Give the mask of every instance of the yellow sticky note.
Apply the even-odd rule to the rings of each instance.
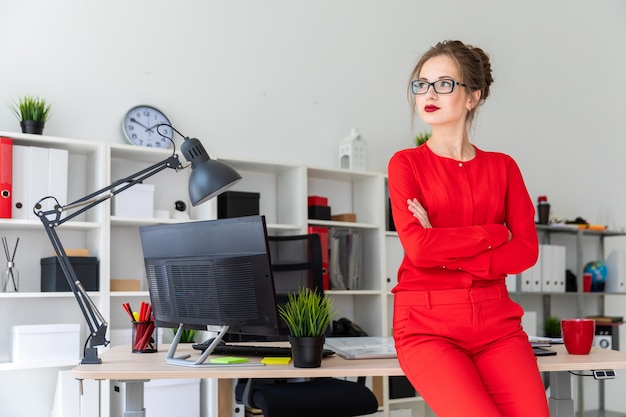
[[[211,363],[227,364],[236,363],[241,363],[248,362],[248,358],[238,357],[227,356],[225,357],[210,358]]]
[[[289,364],[292,358],[288,357],[264,357],[261,361],[261,363],[263,363],[267,365],[282,365]]]

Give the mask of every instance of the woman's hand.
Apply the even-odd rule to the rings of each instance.
[[[419,203],[417,199],[408,199],[407,202],[409,211],[417,218],[421,225],[425,228],[432,228],[432,226],[429,219],[428,214],[421,204]]]

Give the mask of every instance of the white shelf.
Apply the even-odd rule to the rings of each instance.
[[[110,297],[113,298],[113,297],[117,298],[138,297],[149,297],[149,292],[147,291],[111,291],[110,293]]]
[[[387,287],[385,265],[385,237],[398,234],[385,231],[386,211],[385,178],[382,174],[305,166],[291,163],[216,157],[239,171],[243,178],[230,191],[260,192],[260,214],[265,215],[268,233],[272,235],[304,234],[310,226],[354,229],[363,235],[362,290],[329,290],[328,294],[336,300],[342,317],[347,317],[365,329],[371,336],[388,336],[390,332],[392,298]],[[128,318],[119,306],[121,302],[149,298],[148,291],[111,292],[109,278],[146,280],[138,227],[156,224],[174,224],[182,220],[166,218],[130,218],[111,215],[114,201],[106,201],[79,217],[60,226],[57,230],[66,248],[88,247],[91,256],[97,256],[100,264],[100,290],[88,293],[109,324],[109,331],[128,329]],[[73,201],[109,185],[114,181],[168,158],[173,150],[145,148],[130,145],[4,132],[0,136],[12,137],[17,144],[68,149],[74,172],[68,186],[68,200]],[[48,293],[30,292],[0,294],[0,299],[9,311],[26,306],[28,311],[18,317],[0,315],[0,333],[9,334],[13,324],[38,324],[42,322],[81,322],[81,334],[86,336],[87,330],[71,292]],[[28,253],[21,242],[17,265],[23,282],[28,282],[31,289],[39,286],[39,258],[51,256],[51,247],[42,225],[38,220],[0,219],[0,228],[12,240],[19,236],[28,236]],[[187,194],[188,170],[176,171],[166,169],[145,181],[155,185],[155,209],[172,211],[174,202],[179,199],[187,203],[190,221],[217,218],[217,199],[192,209]],[[307,199],[309,195],[327,195],[333,214],[352,213],[357,214],[357,222],[345,222],[308,219]],[[0,378],[3,371],[71,367],[76,363],[54,362],[22,365],[10,363],[0,363]],[[1,340],[0,357],[9,357],[10,341]],[[388,416],[389,400],[384,399],[383,409]],[[46,311],[46,318],[41,317],[41,311]],[[51,397],[54,387],[46,395]]]
[[[35,369],[56,368],[72,368],[78,365],[80,361],[59,361],[55,362],[46,362],[24,363],[18,363],[8,362],[0,363],[0,372],[5,371],[31,370]]]
[[[63,298],[74,299],[74,293],[67,291],[65,292],[28,292],[6,293],[0,293],[0,299],[56,299]],[[100,292],[88,292],[88,295],[93,298],[96,298],[100,296]]]
[[[330,227],[341,228],[364,229],[364,230],[371,229],[379,229],[380,225],[369,223],[360,223],[337,221],[318,220],[314,219],[309,219],[308,222],[309,225],[314,226]]]

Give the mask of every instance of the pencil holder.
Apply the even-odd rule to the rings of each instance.
[[[14,262],[9,261],[6,268],[3,273],[2,278],[1,288],[1,292],[19,292],[19,271],[15,267]]]
[[[157,334],[157,329],[152,321],[148,322],[132,322],[132,353],[153,353],[158,351]]]

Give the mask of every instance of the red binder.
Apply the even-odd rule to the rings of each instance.
[[[318,234],[320,238],[322,253],[322,265],[323,271],[322,282],[324,290],[330,290],[329,279],[329,233],[328,228],[325,227],[309,226],[308,233],[313,234]]]
[[[11,138],[0,137],[0,218],[11,218],[12,204],[12,146],[13,142]]]

